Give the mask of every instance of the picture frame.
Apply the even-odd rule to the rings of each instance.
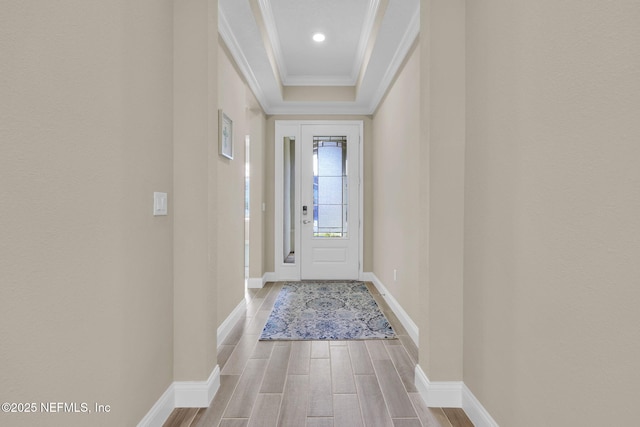
[[[233,121],[220,109],[218,111],[219,133],[218,131],[219,145],[219,155],[227,158],[231,160],[233,159],[233,154],[234,149],[233,144]]]

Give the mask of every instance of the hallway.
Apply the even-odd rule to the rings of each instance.
[[[472,425],[461,409],[432,409],[424,404],[414,385],[414,370],[418,353],[417,349],[396,317],[371,283],[366,284],[399,336],[398,340],[336,341],[257,341],[283,283],[268,283],[263,289],[250,289],[246,316],[218,348],[218,359],[221,369],[221,386],[209,408],[176,409],[166,423],[165,427],[261,426],[366,427],[386,426],[405,427],[467,427]]]
[[[178,408],[207,408],[175,412],[170,425],[278,425],[373,425],[371,405],[380,412],[375,423],[393,426],[451,426],[458,411],[424,409],[414,390],[433,408],[459,407],[477,427],[634,426],[640,375],[640,0],[563,0],[335,0],[319,2],[290,0],[83,0],[35,1],[5,0],[0,5],[0,172],[0,313],[0,390],[13,411],[0,412],[0,426],[159,427]],[[283,121],[362,121],[359,207],[362,211],[358,278],[375,284],[412,339],[398,342],[315,343],[258,343],[257,336],[280,282],[298,277],[278,273],[288,253],[275,245],[284,239],[283,201],[277,198],[280,148],[275,123]],[[110,407],[111,411],[19,413],[18,404],[50,402],[69,407]],[[245,273],[245,189],[247,157],[251,176],[248,279]],[[267,287],[249,294],[247,317],[231,337],[230,332],[245,307],[245,278],[249,287]],[[220,116],[231,119],[230,140],[222,132]],[[305,260],[303,247],[294,247],[296,264]],[[220,153],[232,141],[233,160]],[[298,200],[294,210],[312,206],[312,201]],[[323,44],[314,44],[315,31],[327,36]]]

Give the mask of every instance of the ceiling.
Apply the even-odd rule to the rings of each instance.
[[[266,114],[373,114],[418,35],[419,29],[419,0],[219,0],[219,33]],[[318,32],[325,34],[326,40],[321,43],[313,42],[312,35]]]

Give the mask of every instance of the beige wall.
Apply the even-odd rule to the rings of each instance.
[[[465,111],[465,0],[423,0],[421,4],[420,65],[420,146],[419,155],[421,167],[416,178],[422,183],[415,199],[424,219],[416,226],[420,244],[418,257],[420,278],[419,287],[420,314],[417,320],[420,337],[419,365],[431,381],[461,381],[463,377],[463,234],[464,191]]]
[[[2,335],[0,386],[4,401],[29,402],[95,402],[112,406],[109,415],[49,414],[18,416],[0,414],[0,425],[136,425],[174,380],[206,380],[216,364],[216,244],[216,184],[217,122],[217,11],[216,0],[195,0],[175,3],[171,1],[109,2],[83,1],[3,3],[2,72],[7,84],[2,87],[1,223],[4,244],[0,246]],[[169,194],[169,216],[152,217],[152,192],[161,190]]]
[[[465,21],[464,0],[426,0],[421,3],[421,36],[373,118],[373,244],[373,271],[419,328],[419,364],[431,381],[461,381],[463,377],[463,248],[465,109]],[[394,281],[394,269],[398,275]]]
[[[218,292],[219,326],[244,298],[244,256],[245,226],[244,218],[245,168],[245,136],[250,135],[254,161],[252,188],[252,224],[259,232],[262,227],[261,196],[262,151],[264,122],[265,118],[258,104],[237,69],[223,42],[220,39],[219,72],[219,106],[233,121],[234,159],[231,160],[218,156],[218,243],[219,262],[218,277],[219,288]],[[255,258],[251,262],[256,265],[261,265],[261,255],[256,248],[262,248],[261,234],[253,233],[252,252]],[[253,277],[263,277],[261,272]],[[253,270],[257,274],[255,266]]]
[[[640,58],[640,4],[634,0],[603,2],[594,0],[542,1],[481,0],[467,3],[467,119],[464,299],[464,381],[501,426],[566,426],[635,425],[640,377],[640,334],[638,308],[640,301],[640,167]]]
[[[372,270],[412,319],[417,319],[420,308],[418,297],[419,276],[418,272],[419,238],[416,230],[425,219],[424,214],[417,206],[417,195],[421,184],[417,176],[422,166],[419,158],[420,136],[420,93],[418,89],[420,78],[420,51],[414,47],[391,88],[373,116],[372,137],[370,141],[371,170],[375,172],[371,177],[372,210],[373,214],[372,237],[368,246],[372,252],[373,259]],[[397,270],[397,281],[393,275],[393,269]]]
[[[267,159],[265,155],[266,127],[266,116],[248,86],[246,90],[248,110],[247,115],[249,121],[251,138],[250,157],[250,241],[250,265],[249,278],[262,278],[266,271],[265,264],[264,240],[265,236],[265,214],[262,210],[262,205],[265,200],[265,171]]]
[[[174,122],[173,151],[174,207],[173,211],[174,239],[173,263],[174,267],[174,381],[206,381],[215,368],[217,360],[216,346],[217,340],[216,328],[217,320],[218,229],[217,225],[218,211],[217,188],[218,177],[217,140],[218,81],[217,0],[174,1],[173,56]]]
[[[111,405],[111,414],[0,414],[0,424],[15,426],[55,425],[78,426],[135,425],[173,380],[172,234],[172,17],[172,1],[81,1],[3,1],[0,16],[1,88],[0,99],[0,273],[0,393],[2,402],[97,402]],[[169,217],[152,217],[152,192],[169,192]]]

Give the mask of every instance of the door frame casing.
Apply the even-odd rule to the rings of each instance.
[[[363,275],[364,209],[364,131],[364,120],[275,120],[275,128],[274,161],[275,165],[274,232],[274,268],[276,281],[301,280],[301,264],[298,256],[293,264],[286,264],[283,257],[284,215],[283,203],[284,199],[284,176],[283,171],[284,161],[283,146],[285,137],[294,137],[298,145],[302,140],[301,129],[303,125],[357,125],[359,130],[358,157],[359,166],[358,187],[358,194],[359,202],[358,215],[359,219],[358,224],[359,233],[358,250],[358,274],[361,279]],[[295,247],[298,252],[301,247],[301,187],[300,183],[301,175],[301,149],[296,145],[295,156],[295,213],[294,217],[295,229]]]

